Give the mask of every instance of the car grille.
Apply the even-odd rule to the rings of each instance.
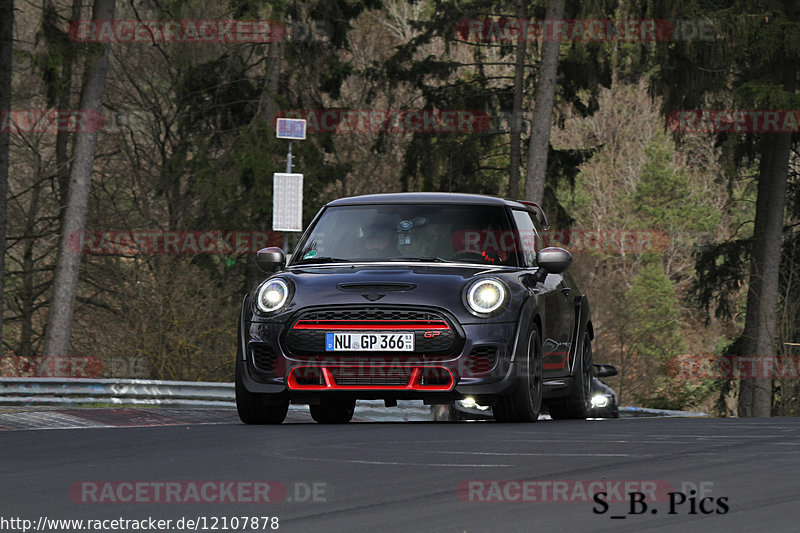
[[[325,333],[344,330],[357,331],[362,325],[365,330],[379,330],[383,327],[393,331],[413,331],[415,340],[413,352],[391,352],[396,357],[428,355],[441,355],[457,353],[458,345],[461,340],[452,321],[442,314],[435,311],[372,307],[329,309],[308,311],[302,314],[293,321],[284,338],[284,346],[290,354],[305,356],[333,355],[337,356],[360,355],[377,355],[390,352],[345,352],[347,351],[325,352]]]
[[[412,372],[412,368],[393,368],[365,369],[353,367],[349,368],[333,368],[331,371],[332,376],[337,384],[343,386],[404,386],[409,382]]]
[[[352,321],[431,321],[444,320],[443,316],[435,312],[389,308],[366,307],[364,308],[355,308],[309,311],[301,316],[299,320],[329,320]]]
[[[291,371],[288,382],[290,388],[301,390],[319,390],[326,389],[335,390],[360,389],[427,390],[450,390],[455,385],[451,372],[444,367],[432,366],[410,366],[400,367],[323,365],[298,367]]]

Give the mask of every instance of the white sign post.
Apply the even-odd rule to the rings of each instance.
[[[288,253],[288,232],[299,232],[303,231],[302,222],[303,192],[303,174],[293,173],[292,154],[292,140],[304,140],[306,136],[306,119],[277,118],[275,130],[277,139],[289,139],[286,173],[273,173],[273,231],[284,231],[284,250]]]
[[[302,231],[303,183],[303,174],[289,173],[274,173],[273,178],[274,182],[273,197],[273,231],[296,232]]]

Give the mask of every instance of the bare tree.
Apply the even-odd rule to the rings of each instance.
[[[524,92],[524,81],[525,61],[527,49],[527,36],[520,33],[515,53],[513,106],[511,127],[509,177],[508,194],[510,198],[517,198],[519,194],[519,179],[521,162],[522,128],[523,118],[522,113],[523,109],[522,104]],[[518,0],[516,16],[519,21],[527,19],[527,6],[525,0]]]
[[[59,188],[61,214],[63,217],[67,199],[69,179],[69,168],[68,145],[71,134],[66,128],[57,132],[56,143],[56,170]],[[61,82],[58,106],[61,111],[71,109],[72,78],[74,62],[73,54],[67,53],[63,61],[61,72]],[[70,17],[70,22],[79,20],[81,16],[82,0],[73,0]]]
[[[54,280],[54,293],[49,311],[45,344],[45,357],[68,355],[72,322],[77,291],[80,262],[79,249],[74,251],[71,236],[80,234],[84,230],[98,133],[94,127],[77,133],[73,150],[74,160],[71,168],[67,202],[59,248],[59,255]],[[108,45],[98,44],[91,49],[86,60],[86,70],[80,100],[80,109],[84,112],[101,113],[109,55]],[[113,20],[116,0],[95,0],[93,7],[93,21]]]
[[[13,0],[4,0],[0,5],[0,113],[10,111],[11,103],[11,91],[14,14],[14,5]],[[3,319],[3,304],[5,269],[6,235],[9,156],[9,131],[0,131],[0,356],[2,356],[3,348]]]
[[[542,47],[542,57],[534,94],[534,111],[526,175],[525,198],[530,201],[541,203],[544,189],[551,126],[556,86],[556,79],[559,56],[560,44],[555,35],[546,35]],[[545,19],[550,22],[564,18],[565,0],[548,0]]]

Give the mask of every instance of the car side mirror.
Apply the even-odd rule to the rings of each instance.
[[[548,247],[536,252],[536,262],[539,268],[536,274],[536,282],[543,282],[548,273],[559,274],[568,270],[572,262],[572,256],[570,252],[564,249],[556,247]]]
[[[256,257],[256,262],[259,269],[263,272],[269,274],[283,269],[286,263],[286,256],[282,249],[277,247],[269,247],[258,250]]]
[[[606,377],[610,377],[618,375],[618,371],[616,367],[612,365],[608,364],[594,364],[595,376],[599,378]]]

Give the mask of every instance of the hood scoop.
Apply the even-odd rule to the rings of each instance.
[[[347,292],[371,293],[400,292],[409,291],[415,289],[418,285],[411,283],[373,283],[352,282],[348,283],[341,283],[337,285],[337,289]]]

